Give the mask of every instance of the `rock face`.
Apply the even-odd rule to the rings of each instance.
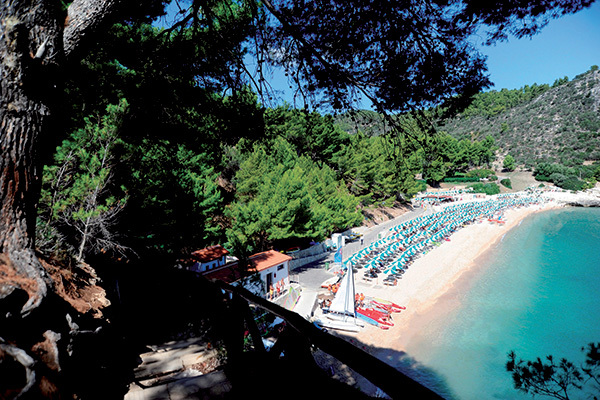
[[[587,207],[600,207],[600,199],[578,199],[568,203],[566,203],[570,206]]]
[[[583,207],[600,207],[600,189],[591,189],[581,192],[572,193],[570,192],[553,192],[546,195],[551,198],[552,198],[556,201],[563,204],[568,206]]]

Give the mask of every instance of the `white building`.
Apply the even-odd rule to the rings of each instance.
[[[203,249],[194,251],[191,255],[191,258],[193,262],[188,268],[192,271],[202,273],[210,271],[223,266],[226,264],[226,258],[229,253],[227,250],[220,245],[214,245]]]
[[[289,256],[273,250],[263,252],[252,255],[249,260],[251,264],[249,271],[251,275],[251,279],[246,279],[243,283],[244,287],[258,295],[270,298],[276,297],[280,294],[284,293],[284,289],[288,287],[290,283],[289,278],[289,262],[292,258]],[[219,280],[231,284],[242,284],[237,262],[235,262],[204,273],[205,277],[210,280]],[[252,281],[257,282],[258,280],[258,285],[252,283]]]

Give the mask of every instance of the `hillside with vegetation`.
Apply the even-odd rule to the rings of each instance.
[[[501,154],[509,154],[513,156],[517,164],[532,169],[540,163],[559,163],[568,167],[581,166],[585,162],[600,161],[600,72],[597,66],[593,66],[590,70],[577,76],[570,82],[567,77],[556,80],[553,85],[541,85],[533,84],[520,89],[493,91],[478,94],[471,105],[457,117],[439,122],[439,129],[447,132],[454,137],[475,139],[489,135],[494,138]]]
[[[239,273],[249,275],[248,253],[306,245],[364,222],[369,209],[406,202],[428,184],[435,186],[448,179],[472,183],[490,193],[498,188],[480,184],[479,178],[492,179],[498,137],[495,132],[453,136],[434,132],[429,118],[409,111],[465,102],[489,86],[484,55],[471,45],[472,34],[480,32],[488,46],[507,37],[530,37],[557,16],[578,12],[590,2],[515,2],[503,7],[469,0],[401,2],[335,1],[327,6],[315,1],[117,1],[111,0],[55,2],[36,0],[29,2],[4,2],[0,9],[1,62],[0,155],[0,398],[40,398],[117,399],[131,380],[139,348],[185,336],[203,337],[226,358],[237,379],[260,351],[244,353],[244,321],[250,318],[236,297],[227,305],[218,287],[199,286],[172,266],[195,250],[219,243],[240,259]],[[278,105],[277,92],[270,83],[272,69],[283,70],[300,109]],[[537,175],[553,182],[573,182],[574,170],[548,163]],[[351,110],[363,94],[375,104],[377,112],[350,112],[338,126],[333,116]],[[292,356],[305,359],[303,351],[287,351],[281,365],[296,365]]]
[[[479,166],[485,166],[490,161],[497,161],[494,168],[506,171],[521,170],[532,172],[539,182],[549,182],[566,189],[579,190],[594,184],[600,177],[600,72],[597,66],[592,66],[590,70],[577,76],[572,81],[567,77],[556,79],[552,85],[534,83],[519,89],[482,92],[474,96],[472,103],[456,116],[449,118],[439,116],[444,114],[442,108],[429,109],[425,114],[435,122],[436,142],[449,142],[439,148],[445,154],[432,165],[442,166],[432,175],[424,175],[429,182],[451,182],[470,181],[465,174],[469,170],[457,160],[466,152],[451,142],[462,143],[491,142],[494,155]],[[351,134],[360,132],[370,137],[394,135],[394,130],[389,121],[402,121],[403,117],[398,115],[385,117],[372,111],[362,110],[336,116],[336,122],[340,128]]]

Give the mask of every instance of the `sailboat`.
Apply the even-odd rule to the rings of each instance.
[[[348,266],[347,271],[341,282],[337,292],[329,308],[329,312],[325,315],[326,318],[315,321],[318,325],[329,328],[357,332],[364,326],[364,323],[357,318],[355,304],[355,290],[353,272],[352,266]]]

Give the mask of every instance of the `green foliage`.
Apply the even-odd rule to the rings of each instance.
[[[596,165],[595,164],[593,171],[591,175],[597,180],[600,180],[600,164]]]
[[[340,154],[337,160],[337,168],[340,172],[340,176],[346,183],[351,193],[360,198],[363,205],[367,205],[374,201],[392,198],[399,200],[403,198],[410,198],[418,191],[414,177],[417,170],[417,155],[414,154],[405,158],[395,157],[394,151],[400,151],[401,145],[394,148],[393,139],[388,136],[367,137],[360,133],[350,137],[350,143]]]
[[[547,84],[539,85],[535,84],[527,85],[522,88],[513,90],[505,89],[498,91],[493,90],[475,95],[472,103],[462,114],[463,117],[483,116],[488,117],[493,117],[519,105],[530,101],[551,88]]]
[[[526,361],[518,359],[514,351],[509,352],[506,369],[512,376],[515,389],[533,396],[542,395],[564,400],[571,398],[574,390],[581,391],[583,396],[591,396],[595,399],[600,389],[600,343],[590,343],[587,347],[585,362],[580,367],[564,358],[558,362],[550,355],[543,360],[539,357],[534,361]]]
[[[385,123],[385,118],[383,115],[371,110],[359,110],[355,111],[351,111],[339,114],[334,117],[336,125],[340,127],[342,130],[351,134],[356,134],[360,132],[369,137],[383,135],[389,132],[390,128]]]
[[[499,11],[494,7],[465,8],[434,2],[405,5],[386,3],[374,8],[371,1],[339,2],[324,8],[312,1],[276,2],[272,9],[266,3],[217,1],[193,3],[179,24],[163,30],[148,24],[150,17],[160,14],[160,1],[135,9],[131,4],[122,9],[131,14],[105,31],[98,46],[90,51],[66,79],[68,132],[82,128],[85,114],[101,114],[106,106],[126,97],[129,102],[128,118],[119,125],[119,136],[111,152],[117,151],[121,161],[109,169],[98,166],[103,154],[98,151],[83,152],[102,136],[70,139],[80,144],[80,173],[67,182],[59,167],[49,167],[50,180],[61,183],[46,184],[42,214],[52,224],[68,215],[76,221],[90,221],[111,210],[122,210],[120,227],[133,248],[173,253],[201,247],[226,238],[241,258],[250,250],[294,240],[322,238],[331,232],[360,223],[358,204],[388,204],[408,199],[425,187],[414,179],[420,172],[432,185],[470,169],[487,166],[494,160],[495,140],[487,134],[458,139],[445,134],[433,135],[425,120],[411,114],[387,115],[365,111],[346,115],[347,133],[335,125],[332,117],[286,106],[266,111],[257,99],[266,100],[265,62],[282,66],[304,99],[313,98],[337,110],[350,103],[357,89],[374,99],[378,110],[403,111],[422,109],[449,99],[457,108],[488,84],[482,56],[469,45],[469,38],[482,24],[490,28],[491,43],[509,32],[522,36],[536,31],[538,10],[563,9],[564,5],[512,5]],[[548,90],[535,84],[518,94],[502,93],[492,105],[484,99],[487,116]],[[72,205],[93,187],[101,186],[105,183],[94,210]],[[505,19],[513,15],[530,16],[528,32],[521,31],[516,23]],[[68,157],[74,145],[60,147],[59,165],[76,165]],[[258,61],[257,80],[244,61],[253,56]],[[591,129],[596,125],[591,114],[581,121]],[[288,18],[268,18],[275,8]],[[447,29],[461,21],[473,21],[457,29]],[[57,229],[43,230],[49,236]]]
[[[510,179],[506,178],[504,180],[503,178],[500,182],[502,185],[510,189],[512,189],[512,184]]]
[[[480,179],[489,178],[493,176],[494,176],[494,171],[487,169],[483,168],[485,169],[478,169],[472,170],[467,172],[466,176],[469,177],[475,177]]]
[[[473,189],[473,192],[478,193],[484,193],[488,195],[493,195],[498,194],[500,193],[500,189],[496,183],[477,183],[473,185],[468,186]]]
[[[566,76],[562,77],[564,78],[559,78],[555,80],[552,86],[554,88],[569,82],[569,78]]]
[[[494,140],[490,135],[480,141],[458,140],[444,133],[432,133],[428,121],[429,116],[416,113],[394,117],[396,126],[387,130],[383,126],[384,117],[379,114],[362,112],[338,117],[351,133],[351,142],[338,157],[338,168],[352,193],[360,198],[363,205],[393,197],[399,200],[409,198],[423,188],[415,182],[414,175],[421,172],[426,182],[435,185],[442,181],[478,181],[478,179],[452,179],[461,176],[471,168],[488,165],[493,161],[496,148]],[[348,121],[349,115],[355,120],[354,129]],[[363,134],[362,129],[375,133],[368,135]]]
[[[112,180],[117,161],[117,153],[123,144],[117,135],[128,105],[124,99],[119,104],[107,106],[105,115],[97,118],[91,117],[85,118],[85,127],[76,131],[56,149],[53,163],[44,167],[42,189],[39,208],[40,218],[50,226],[43,231],[47,234],[55,230],[62,231],[72,245],[77,248],[75,256],[81,261],[85,254],[103,252],[111,250],[123,252],[123,248],[118,242],[113,228],[128,198],[125,188],[116,186]]]
[[[266,249],[269,245],[284,246],[289,243],[296,243],[312,240],[321,240],[333,232],[359,224],[362,218],[357,209],[358,200],[346,190],[345,185],[337,180],[334,171],[326,165],[320,167],[312,160],[306,157],[297,155],[292,144],[283,138],[278,136],[268,147],[264,145],[256,145],[253,151],[241,164],[235,180],[237,187],[237,200],[228,207],[227,214],[232,222],[232,228],[227,230],[228,241],[256,251]]]
[[[421,192],[426,190],[427,189],[427,185],[425,180],[416,180],[417,187],[416,185],[416,187],[418,191],[416,192]]]
[[[565,167],[559,164],[553,163],[555,164],[547,163],[539,163],[536,167],[533,173],[534,177],[539,181],[551,181],[550,176],[555,173],[562,173],[565,169]]]
[[[423,174],[430,183],[435,184],[442,181],[447,177],[455,176],[458,173],[463,173],[467,171],[471,168],[486,165],[493,161],[495,148],[494,140],[489,136],[481,141],[471,141],[464,139],[459,141],[445,133],[433,136],[422,134],[419,138],[420,146],[422,146],[418,153],[422,159]],[[483,178],[470,171],[465,176]]]
[[[303,110],[293,109],[287,106],[267,110],[265,114],[265,122],[267,130],[267,137],[272,139],[280,136],[286,139],[290,144],[294,145],[297,154],[307,156],[316,162],[334,166],[339,152],[351,142],[349,136],[337,126],[331,116],[323,116],[316,112],[307,112]]]
[[[185,24],[167,31],[143,22],[129,21],[115,24],[105,33],[103,44],[88,54],[67,82],[68,97],[74,104],[69,111],[74,127],[80,123],[82,105],[96,110],[117,98],[126,97],[130,103],[129,113],[120,130],[120,138],[123,142],[122,163],[115,172],[116,183],[128,189],[129,203],[121,216],[121,230],[128,245],[144,255],[185,253],[224,240],[227,221],[223,216],[225,205],[233,199],[230,182],[240,161],[228,156],[240,151],[235,148],[242,138],[249,142],[265,136],[264,111],[256,96],[236,75],[240,72],[231,69],[232,59],[242,54],[241,43],[250,31],[248,4],[219,4],[210,14],[194,20],[195,27]]]
[[[565,179],[561,183],[560,187],[567,190],[577,191],[582,190],[586,187],[586,183],[573,176],[570,176]]]
[[[443,179],[443,182],[450,182],[448,183],[458,182],[462,183],[467,182],[479,182],[480,179],[476,177],[448,177]]]
[[[452,118],[438,121],[439,128],[459,139],[475,140],[484,135],[492,135],[496,141],[497,145],[512,156],[516,164],[532,167],[541,162],[557,162],[570,166],[580,165],[586,160],[600,160],[600,115],[596,111],[592,94],[599,88],[595,73],[589,70],[571,82],[566,77],[557,80],[551,89],[544,85],[532,85],[513,91],[504,89],[499,92],[492,91],[478,94],[473,102],[465,112]],[[532,141],[541,145],[531,145]]]
[[[551,182],[557,186],[567,190],[581,190],[586,187],[586,183],[578,178],[579,174],[584,175],[585,179],[592,179],[595,173],[589,168],[580,168],[568,167],[564,165],[556,163],[541,163],[536,166],[534,173],[534,176],[538,181]]]
[[[503,165],[504,170],[509,171],[514,171],[515,167],[515,161],[513,157],[509,154],[504,158]]]
[[[195,249],[199,246],[220,240],[223,236],[219,225],[216,220],[225,205],[217,182],[219,173],[215,171],[212,155],[200,149],[193,149],[182,143],[176,143],[166,140],[145,140],[140,143],[128,146],[129,151],[127,184],[131,192],[130,205],[124,225],[128,226],[130,236],[136,239],[137,246],[142,246],[149,250],[171,253],[176,253],[185,249]]]

